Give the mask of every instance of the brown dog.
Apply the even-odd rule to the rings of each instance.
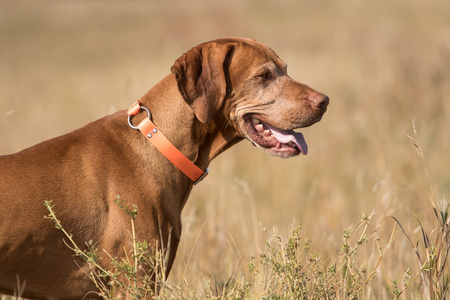
[[[97,290],[85,273],[88,267],[80,261],[74,262],[73,252],[64,245],[62,232],[56,229],[51,221],[44,219],[47,212],[43,200],[52,200],[58,217],[67,231],[73,233],[75,241],[80,245],[89,240],[98,241],[98,248],[117,256],[130,246],[129,219],[113,201],[118,194],[127,202],[139,206],[139,215],[136,221],[137,240],[163,241],[164,245],[170,244],[167,273],[172,265],[181,233],[181,212],[193,186],[193,181],[182,172],[151,143],[151,139],[132,129],[127,122],[127,111],[120,111],[63,136],[49,140],[15,154],[0,157],[0,293],[12,294],[17,286],[17,278],[26,283],[24,297],[51,299],[81,299],[90,291]],[[205,170],[213,158],[244,138],[273,156],[287,157],[307,153],[307,146],[301,134],[292,129],[309,126],[319,121],[326,110],[329,101],[328,97],[290,78],[286,72],[286,64],[267,46],[248,39],[226,38],[201,44],[181,56],[171,69],[172,73],[157,84],[140,99],[139,103],[150,110],[152,120],[172,144],[201,170]],[[138,107],[130,114],[132,126],[147,118],[147,113]]]

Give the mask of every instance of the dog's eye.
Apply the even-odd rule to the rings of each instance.
[[[269,71],[265,71],[261,73],[256,76],[258,78],[264,79],[268,79],[272,76],[271,75]]]

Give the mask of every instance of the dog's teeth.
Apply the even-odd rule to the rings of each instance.
[[[262,131],[263,129],[263,124],[258,124],[256,126],[255,124],[255,128],[259,131]]]
[[[266,129],[265,131],[264,129],[264,133],[267,135],[270,135],[271,133],[270,129]]]
[[[251,120],[253,124],[260,124],[260,120],[253,118],[251,119],[253,120]]]

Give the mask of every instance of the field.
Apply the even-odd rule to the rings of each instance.
[[[327,268],[341,256],[345,230],[352,230],[363,214],[375,212],[355,258],[355,267],[377,273],[359,292],[360,299],[391,299],[414,278],[400,299],[438,299],[450,296],[450,288],[442,283],[450,273],[448,263],[443,274],[433,285],[423,274],[433,275],[433,270],[421,274],[421,264],[411,243],[417,245],[423,264],[433,248],[424,244],[422,228],[432,245],[441,239],[438,220],[433,209],[448,210],[450,185],[450,1],[293,1],[181,1],[43,1],[0,1],[0,155],[13,153],[44,140],[71,131],[105,115],[126,108],[168,73],[173,63],[180,55],[199,43],[223,36],[239,36],[253,38],[270,46],[288,63],[290,76],[326,94],[331,98],[329,109],[321,122],[302,131],[309,145],[309,155],[285,160],[269,156],[244,141],[221,155],[211,164],[209,178],[194,188],[183,214],[183,234],[176,261],[168,283],[174,286],[183,284],[200,293],[209,280],[219,296],[229,279],[251,281],[247,265],[253,260],[260,269],[260,254],[267,252],[265,241],[272,243],[274,228],[283,239],[287,237],[293,224],[302,223],[301,238],[310,240],[310,255],[320,255],[322,264]],[[261,274],[252,286],[250,296],[256,299],[265,295],[264,278]],[[352,235],[352,245],[357,243],[360,229]],[[386,250],[379,263],[379,246]],[[432,286],[441,291],[433,294]]]

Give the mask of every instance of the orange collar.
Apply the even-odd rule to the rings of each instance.
[[[140,105],[140,104],[137,100],[128,110],[128,122],[131,128],[141,131],[144,136],[171,162],[182,172],[192,180],[195,185],[205,178],[208,174],[208,168],[205,172],[197,166],[176,148],[157,127],[151,120],[151,115],[149,110],[145,107]],[[134,126],[131,121],[132,118],[138,114],[141,110],[145,110],[148,114],[148,118],[145,118],[138,126]]]

